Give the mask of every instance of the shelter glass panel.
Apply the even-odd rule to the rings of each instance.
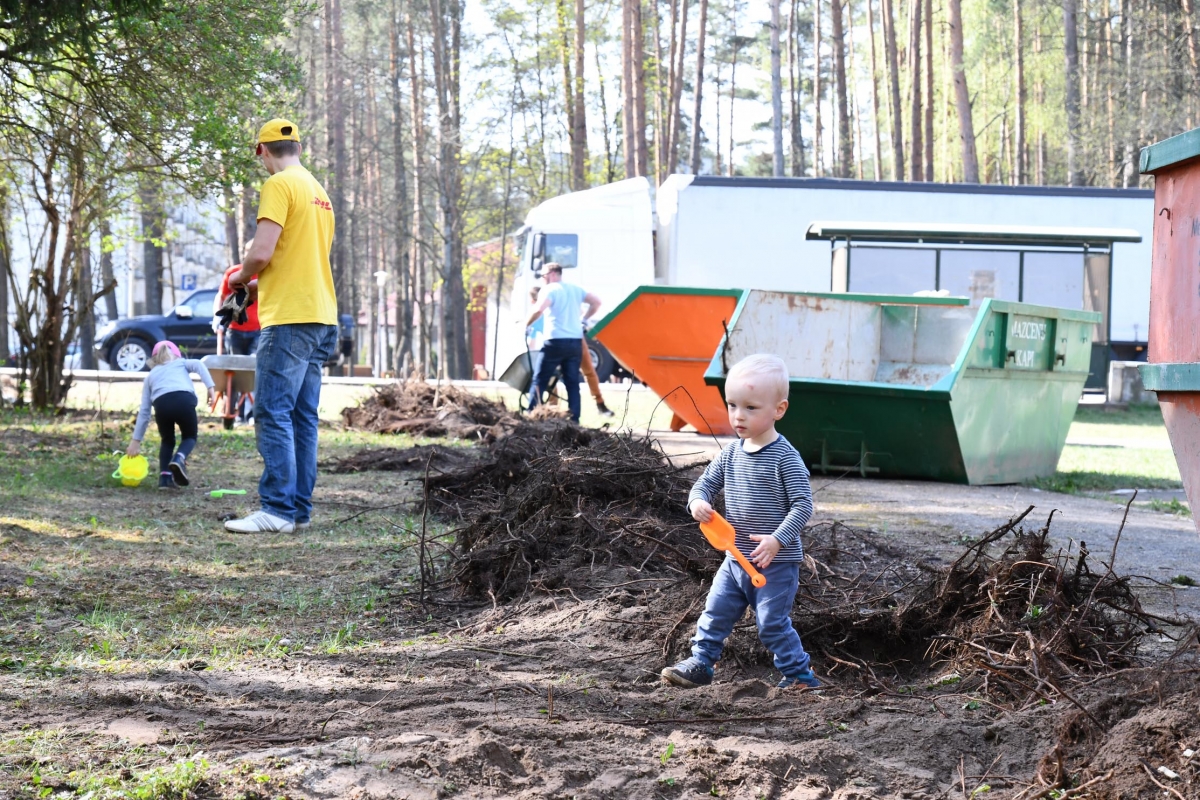
[[[873,247],[854,247],[850,255],[848,290],[854,292],[904,295],[936,288],[936,251],[927,249]]]
[[[1084,257],[1082,252],[1068,253],[1029,252],[1025,254],[1023,302],[1070,309],[1084,309]]]
[[[1020,253],[1012,251],[957,250],[941,250],[939,289],[947,290],[952,296],[962,296],[970,298],[972,307],[977,307],[984,298],[1017,301],[1020,295]]]

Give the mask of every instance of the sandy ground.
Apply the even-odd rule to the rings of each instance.
[[[447,590],[422,603],[398,594],[371,614],[387,613],[386,627],[363,611],[372,644],[337,651],[306,647],[214,666],[194,658],[119,669],[77,669],[55,676],[0,672],[0,729],[117,743],[160,758],[203,757],[224,776],[205,785],[200,796],[258,798],[786,798],[790,800],[919,800],[1015,797],[1032,784],[1041,764],[1082,713],[1063,700],[1004,708],[930,680],[931,676],[891,675],[873,686],[834,661],[817,661],[828,686],[819,693],[774,689],[775,672],[751,649],[731,649],[712,686],[690,692],[663,685],[657,671],[681,654],[673,648],[694,624],[704,588],[685,581],[645,578],[627,565],[597,570],[587,591],[531,596],[509,605],[463,600]],[[875,531],[881,546],[935,567],[961,552],[964,546],[1034,504],[1036,525],[1057,508],[1051,531],[1059,548],[1087,546],[1095,558],[1107,560],[1125,509],[1115,502],[1015,488],[815,477],[817,521],[835,520]],[[221,548],[223,535],[193,522],[200,508],[209,520],[211,503],[199,496],[181,505],[150,493],[129,494],[129,508],[105,513],[154,516],[154,536],[138,534],[118,552],[77,519],[102,494],[84,489],[78,507],[46,510],[45,523],[63,519],[58,534],[8,521],[0,531],[0,600],[46,589],[28,564],[40,557],[88,566],[127,586],[150,574],[199,587],[205,582],[172,552],[183,546]],[[1198,748],[1194,699],[1160,689],[1138,699],[1115,677],[1097,680],[1075,699],[1120,733],[1097,743],[1096,770],[1110,768],[1138,791],[1078,797],[1163,797],[1142,776],[1140,760],[1174,769],[1181,798],[1200,798],[1197,767],[1180,753]],[[1189,519],[1134,508],[1121,535],[1116,568],[1161,582],[1179,574],[1200,573],[1200,537]],[[322,475],[317,500],[327,515],[346,501],[376,505],[401,495],[411,474]],[[240,540],[212,562],[225,574],[222,592],[253,576],[255,547],[266,553],[305,548],[334,532],[316,529],[301,536]],[[1137,584],[1151,610],[1200,615],[1200,589],[1169,590],[1142,579]],[[389,580],[368,553],[311,577],[352,587]],[[719,444],[706,436],[654,433],[675,458],[706,460]],[[86,608],[62,585],[60,616],[36,624],[81,628]],[[0,798],[36,796],[3,779],[29,766],[28,756],[0,757]],[[346,386],[322,396],[322,415],[329,416],[367,389]],[[308,575],[280,560],[263,578],[305,581]],[[98,403],[120,403],[135,384],[96,388]],[[753,643],[751,626],[734,635]],[[0,517],[22,513],[9,504]]]

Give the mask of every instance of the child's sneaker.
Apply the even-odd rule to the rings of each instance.
[[[713,668],[692,657],[685,660],[673,666],[664,668],[660,674],[665,680],[674,685],[684,688],[696,688],[711,684],[713,675]]]
[[[160,489],[173,489],[177,487],[171,472],[161,472],[160,475],[158,487]]]
[[[189,480],[185,470],[186,457],[180,454],[176,454],[169,464],[169,468],[176,484],[180,486],[185,486],[189,485]]]
[[[803,686],[814,689],[818,688],[822,685],[811,670],[806,670],[794,676],[784,676],[777,685],[777,688],[784,689],[795,686]]]

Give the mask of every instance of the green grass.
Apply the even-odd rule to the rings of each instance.
[[[283,662],[294,652],[329,658],[363,655],[391,636],[417,578],[415,536],[422,520],[399,502],[418,498],[418,489],[396,473],[319,474],[313,529],[292,536],[235,537],[223,533],[218,514],[247,512],[257,503],[253,490],[262,469],[252,429],[223,430],[218,424],[204,425],[190,463],[193,488],[162,493],[150,479],[131,489],[110,477],[131,433],[132,414],[99,422],[67,416],[61,418],[0,410],[0,698],[0,720],[18,723],[0,734],[0,797],[175,798],[202,796],[274,797],[286,793],[262,789],[276,778],[243,776],[208,769],[199,753],[177,740],[174,747],[133,748],[104,733],[48,729],[15,731],[27,708],[43,708],[49,697],[70,708],[81,684],[98,675],[131,676],[178,668],[181,662],[203,660],[206,670],[232,671],[269,658]],[[408,436],[388,436],[321,428],[321,461],[346,456],[364,447],[407,447],[419,442]],[[246,497],[209,498],[208,488],[250,488]],[[430,539],[448,548],[453,538],[431,520]],[[159,442],[152,431],[142,449],[153,461]],[[240,781],[260,794],[228,788]]]
[[[1182,487],[1181,478],[1158,406],[1139,405],[1120,410],[1108,410],[1092,406],[1079,406],[1069,436],[1070,440],[1101,443],[1097,446],[1068,444],[1064,449],[1053,477],[1036,480],[1031,484],[1044,490],[1076,494],[1085,493],[1108,493],[1118,489],[1178,489]]]

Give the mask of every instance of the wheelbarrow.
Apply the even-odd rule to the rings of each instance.
[[[225,430],[233,429],[237,413],[234,398],[240,394],[247,395],[253,402],[253,392],[255,387],[256,357],[244,355],[210,355],[202,358],[201,362],[209,371],[217,388],[217,393],[210,412],[215,412],[219,407]]]

